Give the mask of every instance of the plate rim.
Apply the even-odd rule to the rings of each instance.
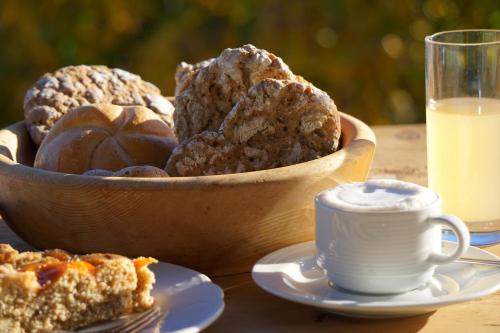
[[[255,271],[256,265],[269,263],[270,259],[278,255],[283,252],[302,247],[306,249],[314,246],[314,240],[312,240],[291,245],[277,250],[263,257],[253,266],[251,274],[254,282],[261,288],[267,292],[278,297],[291,301],[324,309],[339,310],[346,312],[356,313],[363,312],[386,312],[390,311],[403,312],[411,310],[415,311],[427,309],[437,309],[448,305],[465,302],[483,297],[494,293],[500,290],[500,281],[495,285],[474,293],[456,294],[456,296],[446,295],[450,298],[437,302],[423,301],[410,303],[407,301],[399,304],[385,305],[379,303],[376,305],[342,304],[334,303],[323,297],[320,301],[314,301],[286,291],[291,287],[286,286],[285,291],[279,290],[273,288],[267,284],[261,274]],[[495,254],[471,245],[468,250],[478,253],[491,259],[500,260]],[[454,244],[451,242],[442,240],[443,243]],[[454,264],[471,265],[467,263],[456,263]]]
[[[219,297],[217,299],[219,306],[217,310],[210,316],[201,321],[194,326],[189,326],[174,330],[164,331],[162,325],[158,327],[160,333],[166,332],[170,333],[181,332],[185,332],[196,333],[201,331],[213,324],[221,316],[225,309],[225,294],[223,289],[217,284],[212,281],[208,276],[204,274],[184,266],[161,261],[159,261],[150,269],[154,270],[154,266],[165,269],[172,268],[191,275],[200,277],[202,281],[218,292]],[[171,294],[163,292],[160,290],[157,283],[155,283],[151,292],[155,292],[166,295],[169,297],[176,297],[175,294]],[[163,319],[165,322],[169,320],[169,315],[168,313]],[[159,278],[155,271],[156,282],[158,282]],[[171,308],[168,308],[169,312]]]

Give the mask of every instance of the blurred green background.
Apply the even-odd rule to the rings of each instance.
[[[392,0],[370,1],[359,0],[277,1],[242,0],[236,1],[212,0],[167,0],[161,1],[115,0],[94,1],[88,0],[62,0],[32,1],[0,0],[0,126],[22,119],[22,107],[25,91],[44,73],[68,64],[104,64],[129,70],[158,85],[165,95],[173,95],[175,67],[180,61],[195,62],[218,55],[223,48],[250,43],[279,55],[296,74],[300,74],[331,95],[340,109],[364,120],[369,124],[411,123],[425,121],[424,63],[424,36],[438,31],[468,28],[500,28],[500,0],[461,1],[457,0]]]

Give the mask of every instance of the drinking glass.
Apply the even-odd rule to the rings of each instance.
[[[440,32],[425,38],[426,56],[426,104],[428,179],[429,187],[439,193],[442,198],[444,212],[458,216],[465,221],[471,233],[471,245],[482,245],[500,243],[500,30],[463,30]],[[452,234],[445,230],[445,238],[452,238]]]

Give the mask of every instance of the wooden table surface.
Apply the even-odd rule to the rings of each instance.
[[[220,285],[225,291],[226,309],[220,318],[204,332],[210,333],[241,332],[263,332],[305,332],[309,333],[322,332],[379,332],[383,333],[400,332],[470,332],[478,333],[500,332],[500,292],[482,299],[445,307],[433,313],[409,318],[384,320],[352,319],[323,312],[314,308],[282,300],[263,291],[253,283],[249,273],[215,278],[214,282]],[[426,185],[427,179],[425,143],[425,125],[394,126],[374,127],[377,138],[377,150],[370,177],[396,178]],[[27,245],[12,232],[2,221],[0,227],[0,242],[7,242],[19,249],[28,249]],[[488,250],[500,256],[500,245],[486,248]]]

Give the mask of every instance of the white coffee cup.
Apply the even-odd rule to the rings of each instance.
[[[441,201],[437,193],[427,188],[414,184],[388,179],[346,184],[321,192],[315,199],[316,215],[316,239],[317,263],[325,272],[329,280],[338,287],[363,293],[403,293],[424,285],[433,277],[436,266],[451,262],[462,256],[469,246],[469,233],[464,223],[456,217],[441,214]],[[441,225],[453,230],[459,242],[454,252],[450,254],[441,254]]]

